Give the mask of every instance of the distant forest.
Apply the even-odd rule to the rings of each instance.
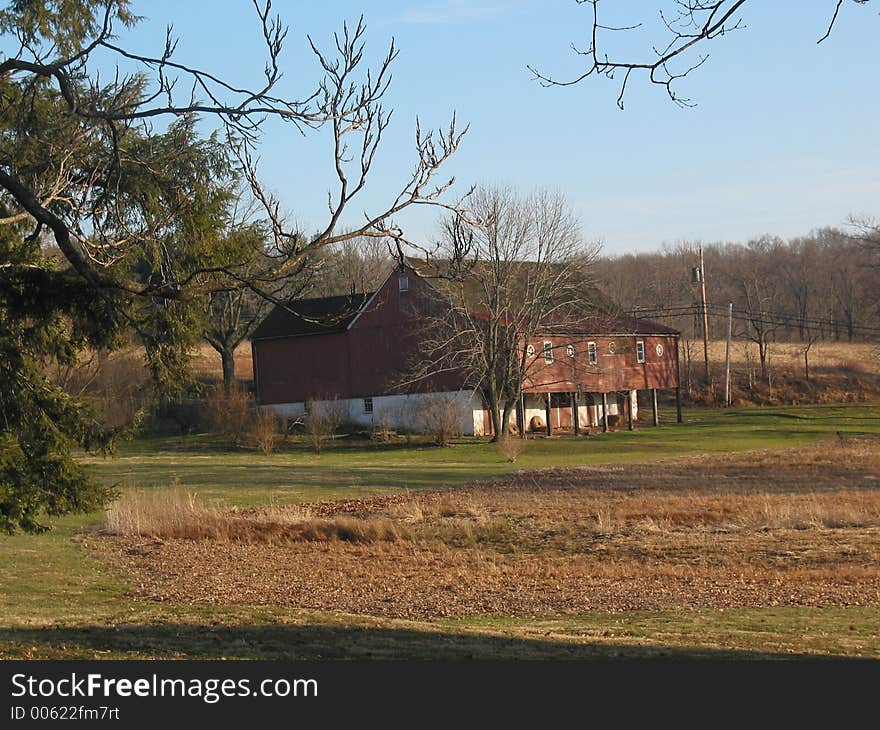
[[[880,341],[880,258],[877,247],[831,227],[807,235],[786,240],[768,235],[745,243],[715,243],[703,245],[710,337],[719,340],[726,335],[728,302],[733,304],[733,337],[756,342],[832,340],[845,341]],[[675,326],[685,338],[702,337],[699,284],[694,283],[694,268],[699,264],[698,243],[686,242],[664,246],[660,251],[599,258],[593,267],[600,288],[626,311]]]

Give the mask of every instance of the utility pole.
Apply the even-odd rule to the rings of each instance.
[[[732,317],[733,305],[731,301],[728,305],[727,337],[726,344],[725,369],[725,406],[729,407],[731,403],[730,382],[731,352],[732,324]]]
[[[708,346],[709,339],[708,326],[708,317],[704,260],[702,243],[699,244],[699,266],[695,273],[695,283],[700,283],[702,317],[703,325],[704,356],[706,384],[707,390],[710,386],[710,372]]]

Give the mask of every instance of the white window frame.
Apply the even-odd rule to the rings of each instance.
[[[637,363],[642,364],[646,362],[646,350],[644,341],[636,341],[636,357]]]
[[[400,275],[398,280],[399,286],[399,291],[404,292],[409,291],[409,277],[406,275]]]
[[[374,411],[374,405],[372,397],[366,397],[362,399],[363,410],[365,414],[372,414]]]
[[[596,341],[591,341],[587,343],[588,355],[588,363],[594,365],[598,363],[598,347]]]
[[[530,344],[526,346],[526,353],[527,357],[533,357],[537,354],[536,353],[534,345]]]
[[[554,360],[553,346],[552,341],[543,341],[543,350],[542,350],[545,363],[548,364],[552,364]]]
[[[566,355],[571,358],[575,357],[576,353],[575,347],[571,344],[566,345]]]

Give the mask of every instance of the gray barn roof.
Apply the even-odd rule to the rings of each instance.
[[[283,306],[277,304],[251,335],[251,340],[340,332],[345,330],[372,293],[294,300]]]

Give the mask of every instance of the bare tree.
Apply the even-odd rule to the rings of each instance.
[[[248,337],[267,314],[274,301],[293,299],[308,289],[319,268],[311,259],[305,259],[295,270],[277,280],[262,282],[261,291],[248,287],[214,290],[205,299],[205,316],[203,338],[220,355],[224,387],[230,389],[235,382],[235,350]],[[239,258],[238,274],[246,281],[253,281],[273,266],[267,250],[269,236],[266,221],[256,217],[256,209],[248,190],[239,189],[232,198],[228,218],[220,235],[220,244],[235,252]]]
[[[738,277],[746,318],[745,337],[757,345],[763,379],[768,379],[768,361],[769,345],[779,325],[779,320],[771,314],[778,305],[778,291],[779,281],[775,270],[767,266],[768,257],[764,255],[771,248],[779,246],[781,242],[775,239],[765,237],[751,242],[744,250],[744,259],[740,265]]]
[[[571,86],[594,76],[604,76],[612,80],[619,79],[618,105],[622,110],[627,86],[633,75],[644,75],[651,83],[662,87],[672,101],[680,106],[692,106],[694,102],[676,92],[676,83],[704,64],[710,58],[705,48],[725,36],[745,28],[748,11],[755,3],[748,0],[671,0],[657,8],[664,38],[648,41],[649,49],[640,53],[632,50],[629,43],[619,57],[607,42],[611,36],[643,29],[644,20],[607,20],[600,12],[600,0],[574,0],[579,4],[587,6],[592,15],[588,23],[588,42],[583,46],[571,45],[574,52],[584,59],[586,69],[569,79],[558,79],[545,74],[530,66],[530,70],[546,85]],[[823,42],[830,34],[844,4],[867,5],[871,0],[828,0],[829,22],[817,42]]]
[[[367,211],[360,226],[343,230],[340,226],[345,212],[364,188],[391,117],[383,105],[397,51],[393,42],[377,69],[364,70],[364,20],[334,36],[335,47],[330,55],[308,39],[324,77],[298,100],[275,95],[281,75],[280,58],[287,30],[278,17],[271,17],[271,0],[253,0],[265,44],[265,79],[255,88],[240,88],[205,70],[176,61],[177,42],[169,33],[160,54],[140,55],[119,44],[116,32],[136,21],[124,0],[94,0],[72,10],[76,17],[40,19],[6,10],[0,20],[3,32],[13,29],[19,46],[0,58],[0,77],[11,86],[3,102],[11,118],[46,118],[54,135],[43,140],[43,162],[34,164],[33,147],[13,138],[4,142],[0,162],[0,226],[31,222],[35,236],[47,231],[72,269],[109,300],[111,293],[184,301],[215,291],[249,288],[271,297],[271,285],[300,267],[316,250],[360,236],[404,238],[393,217],[410,206],[439,205],[454,180],[436,181],[437,172],[459,146],[462,136],[453,119],[446,131],[425,133],[416,123],[416,161],[411,172],[378,210]],[[147,280],[132,276],[130,268],[119,265],[140,250],[151,250],[164,228],[191,203],[183,196],[165,196],[160,209],[139,213],[128,195],[133,177],[145,174],[174,176],[174,154],[143,161],[137,157],[158,134],[156,125],[162,118],[213,118],[236,156],[270,226],[269,266],[255,276],[235,260],[196,261],[167,255]],[[313,236],[288,227],[281,203],[259,184],[255,151],[266,118],[282,118],[300,132],[328,126],[332,129],[330,158],[336,173],[336,189],[328,192],[327,223]],[[103,82],[94,66],[108,55],[134,71]]]
[[[821,337],[821,331],[817,329],[807,328],[802,335],[801,352],[804,362],[804,372],[806,380],[811,380],[809,358],[810,352],[813,346]]]
[[[440,242],[430,269],[434,286],[445,296],[442,304],[422,318],[423,336],[412,379],[429,378],[445,371],[461,372],[469,384],[482,392],[492,419],[495,441],[502,436],[527,378],[536,376],[553,354],[536,357],[529,343],[539,334],[568,331],[595,302],[596,291],[590,280],[590,266],[598,247],[583,243],[579,224],[561,195],[544,191],[522,198],[509,189],[485,188],[475,192],[470,203],[470,220],[456,214],[445,219]]]
[[[360,237],[348,240],[337,246],[327,250],[320,264],[320,276],[313,276],[310,289],[315,296],[329,296],[351,294],[361,294],[374,291],[382,282],[392,267],[393,263],[387,243],[379,238]]]

